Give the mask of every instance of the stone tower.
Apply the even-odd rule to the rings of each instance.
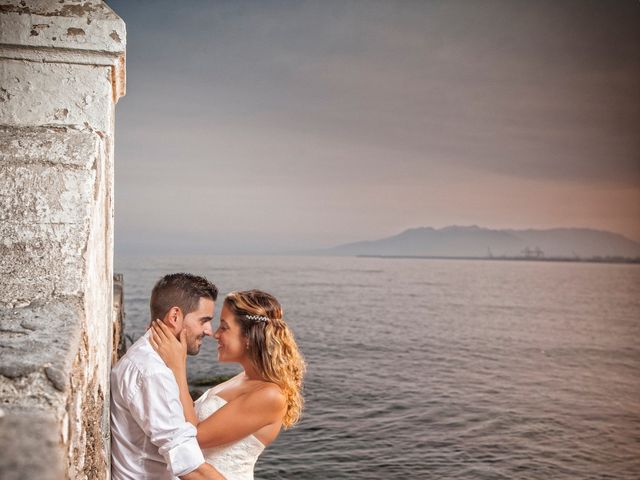
[[[102,0],[0,0],[0,478],[5,479],[103,479],[109,477],[109,374],[112,356],[115,313],[113,299],[113,143],[115,104],[125,91],[125,24]]]

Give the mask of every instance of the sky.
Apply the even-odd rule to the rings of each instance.
[[[494,228],[584,227],[609,230],[640,240],[640,0],[542,0],[346,1],[152,1],[110,0],[106,1],[127,23],[127,93],[116,106],[115,169],[115,221],[116,253],[267,253],[327,247],[347,242],[387,237],[420,226],[476,225]]]

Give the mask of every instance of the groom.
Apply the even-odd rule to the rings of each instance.
[[[210,465],[206,463],[196,438],[197,430],[191,423],[186,422],[180,401],[178,386],[172,373],[149,343],[150,330],[133,344],[111,371],[111,383],[112,480],[154,479],[171,479],[178,477],[183,480],[224,480],[223,476]],[[165,275],[154,286],[150,300],[151,320],[161,319],[177,337],[185,329],[189,355],[194,355],[199,352],[204,336],[212,336],[211,324],[218,292],[216,286],[202,277],[184,273]]]

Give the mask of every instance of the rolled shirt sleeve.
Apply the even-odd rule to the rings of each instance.
[[[204,463],[204,458],[196,438],[197,430],[193,425],[185,420],[182,406],[179,400],[179,392],[178,387],[171,371],[168,368],[166,372],[160,371],[140,377],[138,387],[129,400],[130,404],[130,409],[136,421],[154,445],[158,446],[158,452],[164,458],[169,470],[176,478],[190,473]]]

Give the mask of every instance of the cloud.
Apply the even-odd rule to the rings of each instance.
[[[609,210],[626,213],[627,231],[640,232],[631,203],[640,203],[640,31],[640,5],[631,1],[605,5],[596,1],[378,2],[111,2],[128,24],[128,95],[118,104],[116,146],[118,205],[126,198],[127,210],[118,212],[119,238],[135,238],[137,226],[146,222],[150,231],[169,214],[191,231],[210,203],[225,212],[233,211],[239,225],[223,221],[229,235],[242,235],[243,225],[252,225],[276,238],[316,239],[375,235],[403,225],[428,224],[434,217],[428,206],[438,204],[438,222],[459,223],[474,216],[472,224],[511,222],[516,214],[498,201],[473,216],[473,200],[498,191],[542,192],[545,182],[550,188],[544,202],[532,195],[529,205],[519,204],[523,217],[553,225],[571,218],[550,208],[547,201],[561,203],[563,190],[581,196],[584,212],[573,211],[576,218],[590,219],[590,226],[610,227],[609,217],[590,201],[605,192],[626,191]],[[179,197],[156,198],[168,183],[180,192]],[[142,218],[145,205],[152,201],[163,205]],[[256,206],[258,201],[261,220],[252,222]],[[276,219],[272,222],[261,221],[269,211]],[[439,188],[448,184],[446,203]]]

